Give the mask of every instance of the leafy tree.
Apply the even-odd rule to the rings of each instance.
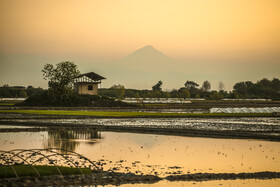
[[[136,98],[140,98],[140,96],[138,92],[136,92],[134,97]]]
[[[74,78],[78,76],[80,73],[78,69],[77,70],[77,65],[74,64],[74,62],[65,61],[60,63],[56,64],[56,67],[50,64],[45,65],[43,71],[42,69],[44,79],[49,81],[48,82],[48,87],[49,85],[48,93],[54,98],[54,102],[58,104],[66,103],[70,95],[72,94],[74,85]]]
[[[178,91],[176,89],[172,89],[172,91],[170,93],[172,98],[178,98],[179,96]]]
[[[154,91],[150,92],[150,97],[153,98],[161,98],[162,96],[162,92],[158,90],[152,90]]]
[[[276,78],[273,78],[272,82],[271,80],[271,85],[276,91],[280,93],[279,90],[280,92],[280,80]]]
[[[275,99],[279,98],[279,95],[277,93],[277,87],[275,83],[277,83],[277,79],[274,79],[274,82],[275,86],[272,85],[273,80],[271,81],[265,78],[255,83],[255,84],[250,81],[236,83],[234,86],[234,92],[238,93],[241,99],[242,98],[266,98]]]
[[[182,98],[189,98],[191,94],[190,93],[188,89],[187,91],[187,89],[183,87],[184,88],[180,88],[178,91],[179,93],[179,97]]]
[[[163,81],[158,81],[158,83],[153,86],[152,89],[154,91],[162,91],[162,88],[161,87],[163,83],[161,82]]]
[[[170,98],[171,97],[171,93],[169,92],[162,92],[161,95],[161,97],[166,98]]]
[[[26,90],[20,90],[19,93],[18,97],[19,96],[21,98],[26,98],[27,96]]]
[[[240,83],[236,83],[233,88],[234,88],[234,91],[240,94],[245,94],[247,90],[247,84],[246,86],[245,82],[238,82]]]
[[[210,82],[206,80],[207,81],[204,81],[202,86],[201,89],[203,91],[209,91],[211,88],[211,83]]]
[[[263,79],[257,82],[257,84],[258,84],[262,87],[269,87],[270,86],[270,82],[267,78],[263,78]]]
[[[213,100],[217,100],[222,98],[222,96],[216,91],[212,91],[210,95],[210,99]]]
[[[150,90],[148,93],[147,91],[144,95],[143,93],[143,98],[153,98],[154,96],[154,95]]]
[[[15,96],[11,94],[11,89],[8,88],[10,87],[6,87],[2,86],[4,87],[0,87],[0,98],[2,97],[6,98],[13,97]]]
[[[40,87],[36,88],[30,85],[26,88],[27,97],[28,96],[29,96],[33,94],[38,94],[43,92],[44,90],[41,88]]]
[[[234,100],[235,99],[239,99],[240,97],[240,95],[238,93],[234,92],[233,95]]]
[[[118,84],[114,85],[110,88],[113,89],[115,93],[115,97],[120,99],[123,98],[123,97],[125,93],[125,87],[123,85]]]
[[[185,88],[189,90],[195,88],[199,87],[199,84],[196,83],[192,81],[186,81],[185,86]]]

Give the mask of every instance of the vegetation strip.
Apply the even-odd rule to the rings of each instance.
[[[181,175],[174,175],[163,178],[153,175],[136,175],[132,173],[103,172],[99,173],[93,173],[85,175],[67,175],[63,177],[57,176],[59,175],[36,177],[7,178],[0,179],[0,184],[7,186],[16,186],[24,184],[30,186],[38,186],[42,185],[47,186],[55,186],[78,185],[108,185],[110,184],[115,185],[126,184],[143,183],[147,183],[152,184],[164,179],[170,181],[198,181],[221,180],[249,179],[276,179],[280,178],[280,172],[268,172],[246,173],[200,173]]]
[[[34,169],[33,170],[32,166],[26,165],[15,165],[11,167],[13,167],[17,173],[17,174],[19,177],[30,176],[36,177],[38,176]],[[34,166],[41,176],[58,175],[59,175],[57,168],[54,166]],[[15,177],[15,175],[13,171],[10,166],[0,166],[0,178],[8,178]],[[59,169],[63,175],[69,175],[80,174],[80,170],[77,168],[72,168],[68,167],[58,166]],[[91,172],[91,170],[87,168],[81,168],[82,172],[86,174],[90,174]]]
[[[265,171],[267,172],[246,173],[200,173],[192,174],[178,175],[174,175],[164,178],[170,181],[199,181],[218,180],[226,180],[245,179],[269,179],[280,178],[280,172],[269,172]]]
[[[105,117],[270,117],[274,116],[273,114],[269,113],[218,113],[204,113],[200,114],[194,113],[168,113],[140,112],[128,112],[106,111],[79,111],[57,110],[0,110],[0,113],[14,113],[40,115],[49,115],[70,116],[84,116]]]
[[[0,132],[39,132],[49,130],[46,128],[0,128]]]

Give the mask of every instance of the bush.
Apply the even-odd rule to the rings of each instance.
[[[73,93],[66,98],[66,97],[61,100],[56,100],[58,99],[47,91],[44,92],[39,94],[36,94],[32,95],[22,102],[15,105],[22,106],[52,106],[73,107],[129,107],[134,106],[134,105],[126,103],[120,101],[116,101],[106,96],[92,95],[78,95]]]

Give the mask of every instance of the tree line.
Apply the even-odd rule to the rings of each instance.
[[[99,95],[112,97],[121,99],[125,97],[142,98],[201,98],[215,100],[226,98],[239,99],[265,99],[280,100],[280,80],[276,78],[271,80],[264,78],[254,83],[250,81],[240,82],[235,84],[232,91],[224,91],[225,85],[219,81],[219,90],[211,90],[211,83],[205,79],[201,86],[197,83],[191,80],[187,80],[181,88],[168,91],[163,91],[162,88],[163,82],[159,81],[148,90],[127,89],[122,85],[118,84],[108,88],[99,89]],[[44,79],[48,81],[48,90],[44,90],[41,88],[35,88],[31,86],[26,87],[5,85],[0,88],[0,98],[9,98],[13,97],[17,98],[22,97],[29,97],[33,95],[38,95],[44,93],[46,98],[47,98],[55,104],[65,105],[65,103],[73,103],[74,99],[78,103],[81,99],[74,91],[74,78],[78,76],[80,73],[76,65],[72,62],[67,61],[59,63],[54,66],[50,64],[46,64],[42,70]]]
[[[32,86],[31,85],[27,87],[19,86],[10,86],[7,84],[6,84],[1,87],[0,88],[0,98],[23,98],[28,97],[34,94],[38,94],[43,92],[44,90],[41,88],[40,87],[36,88]]]
[[[208,81],[204,81],[201,87],[196,82],[192,81],[186,81],[185,85],[178,89],[174,89],[170,91],[163,91],[162,88],[163,82],[159,81],[153,86],[151,90],[147,90],[127,89],[122,85],[118,84],[114,85],[110,88],[103,88],[98,90],[100,95],[118,98],[130,97],[137,98],[203,98],[213,100],[221,99],[225,98],[236,99],[265,99],[280,100],[280,79],[274,78],[271,80],[264,78],[254,83],[250,81],[240,82],[235,84],[232,91],[224,91],[224,85],[221,81],[219,84],[219,90],[211,90],[211,83]],[[10,86],[6,84],[0,88],[0,98],[21,98],[28,97],[34,94],[42,93],[44,89],[31,86],[26,87],[16,86]]]
[[[197,83],[193,81],[187,80],[184,86],[178,89],[174,89],[170,91],[163,91],[162,88],[163,82],[159,81],[154,85],[153,85],[151,90],[147,90],[127,89],[122,85],[114,85],[110,88],[103,88],[99,90],[99,94],[101,95],[118,98],[132,97],[135,98],[202,98],[212,100],[225,99],[223,98],[234,99],[265,99],[280,100],[280,80],[276,78],[270,79],[264,78],[254,83],[250,81],[240,82],[235,84],[232,91],[225,91],[224,89],[225,87],[223,81],[218,83],[219,90],[211,90],[211,83],[207,80],[203,82],[201,86]]]

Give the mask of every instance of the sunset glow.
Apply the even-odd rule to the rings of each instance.
[[[106,0],[94,1],[89,0],[81,1],[72,0],[62,1],[39,1],[35,0],[19,1],[4,1],[1,4],[1,52],[11,53],[44,54],[65,54],[94,55],[105,58],[109,55],[119,57],[136,49],[149,44],[157,47],[169,55],[184,57],[191,55],[230,55],[242,52],[258,53],[263,52],[269,54],[280,51],[280,10],[280,2],[276,0],[237,0],[231,1],[215,0],[211,1],[205,0],[187,0],[165,1],[159,0],[151,1],[147,0],[141,1],[122,0],[118,1],[110,1]]]
[[[75,60],[83,69],[90,62],[98,62],[121,59],[143,46],[149,45],[153,46],[168,56],[180,61],[181,66],[193,62],[202,66],[210,63],[217,67],[215,63],[232,65],[241,63],[258,64],[254,74],[260,74],[257,69],[268,63],[273,65],[272,71],[279,67],[280,35],[280,0],[274,0],[189,0],[156,0],[152,1],[148,0],[135,1],[127,0],[117,0],[113,1],[105,0],[85,0],[81,1],[73,0],[63,0],[59,1],[49,0],[27,0],[23,1],[3,0],[0,3],[0,19],[1,23],[0,40],[0,53],[4,55],[27,55],[36,56],[40,59],[47,57],[52,59],[56,63],[65,59]],[[257,80],[269,74],[273,77],[278,73],[260,68],[266,72],[258,77],[248,77],[248,79]],[[2,58],[1,63],[2,68],[6,67]],[[101,70],[99,65],[94,66]],[[138,85],[142,87],[147,85]]]

